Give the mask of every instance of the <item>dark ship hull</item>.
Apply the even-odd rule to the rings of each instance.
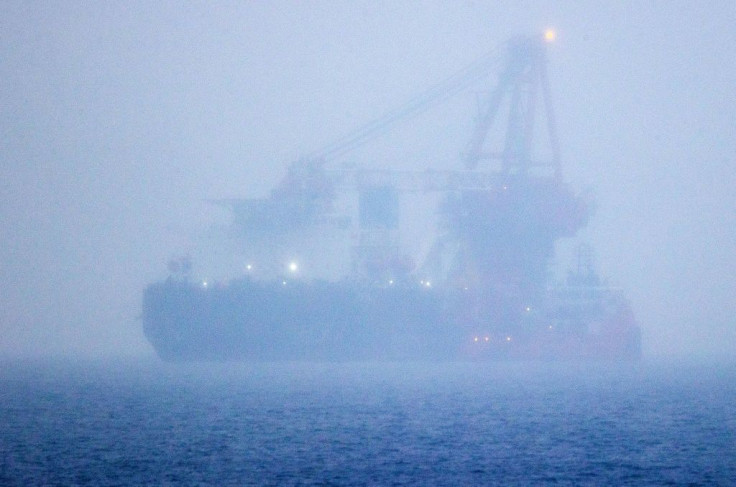
[[[206,288],[189,283],[170,280],[149,286],[144,292],[143,313],[144,332],[162,359],[172,361],[212,360],[277,361],[421,360],[426,361],[521,359],[586,359],[627,360],[639,358],[641,352],[639,330],[627,305],[614,293],[598,288],[570,288],[555,291],[542,309],[525,307],[512,319],[513,327],[478,316],[478,298],[463,290],[440,290],[421,286],[397,285],[382,287],[365,286],[354,283],[320,283],[235,281],[226,286]]]

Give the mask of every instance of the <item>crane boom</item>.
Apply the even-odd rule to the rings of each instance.
[[[347,153],[388,130],[392,125],[415,116],[443,101],[459,93],[493,71],[500,63],[499,50],[496,47],[477,60],[441,81],[433,85],[403,105],[359,127],[340,138],[305,157],[308,161],[319,161],[322,165],[330,159]]]

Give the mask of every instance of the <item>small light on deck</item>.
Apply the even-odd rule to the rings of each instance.
[[[556,38],[556,31],[552,29],[546,29],[544,33],[544,41],[548,43],[554,42]]]
[[[479,337],[475,336],[477,337],[474,337],[474,342],[478,342],[479,341]]]
[[[509,336],[507,336],[506,339],[507,342],[509,342],[513,339]]]
[[[290,262],[288,267],[290,272],[294,273],[298,271],[298,266],[297,262],[293,261],[291,262]]]

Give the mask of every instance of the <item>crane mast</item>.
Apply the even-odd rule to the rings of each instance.
[[[544,38],[532,37],[518,37],[508,41],[507,52],[507,59],[497,85],[491,94],[484,110],[479,116],[465,156],[465,168],[471,170],[476,169],[482,160],[501,160],[501,171],[507,173],[513,171],[525,173],[533,166],[547,166],[552,168],[557,179],[561,177],[559,147],[547,73],[547,59],[545,42],[549,37]],[[540,95],[546,116],[546,126],[550,150],[549,161],[535,161],[533,157],[533,144],[538,101]],[[501,152],[492,152],[484,151],[484,144],[494,123],[500,115],[501,109],[504,104],[508,106],[505,142]]]

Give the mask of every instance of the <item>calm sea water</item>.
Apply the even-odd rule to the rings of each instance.
[[[57,362],[5,362],[0,378],[0,485],[499,485],[736,485],[736,366],[635,363],[617,367],[601,364],[346,364],[178,365],[120,362],[72,364]]]

